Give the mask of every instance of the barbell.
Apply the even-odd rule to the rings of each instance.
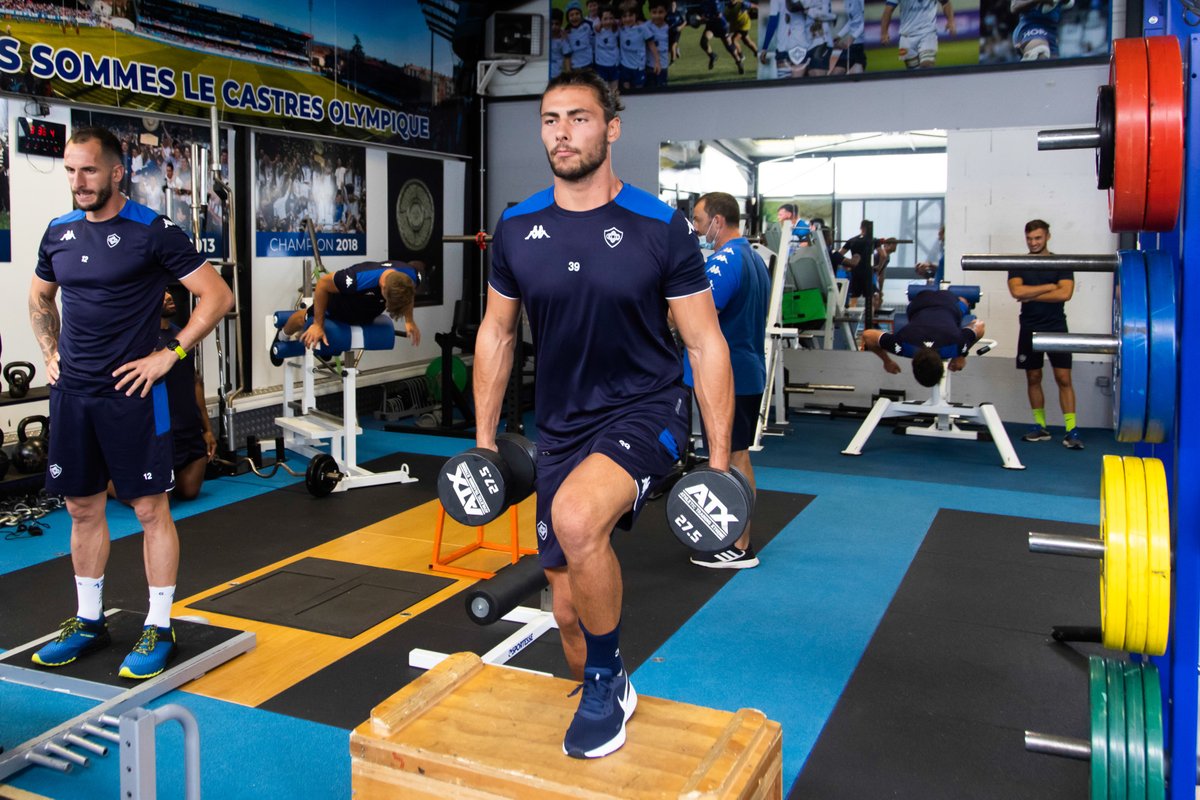
[[[1166,251],[1124,250],[1112,255],[1022,255],[1018,256],[968,255],[961,257],[964,270],[999,271],[1027,269],[1054,269],[1093,272],[1113,271],[1112,334],[1091,334],[1035,332],[1032,338],[1035,351],[1112,354],[1113,420],[1116,439],[1123,442],[1163,443],[1170,439],[1175,424],[1177,380],[1177,286],[1174,261]]]
[[[1101,559],[1100,590],[1101,642],[1108,648],[1159,656],[1166,652],[1170,625],[1171,577],[1170,510],[1166,475],[1162,462],[1157,459],[1104,455],[1102,460],[1100,539],[1063,536],[1032,532],[1028,535],[1030,551]]]
[[[1151,800],[1165,799],[1167,772],[1164,738],[1161,682],[1155,665],[1148,663],[1130,663],[1091,655],[1088,661],[1090,721],[1090,740],[1083,740],[1025,730],[1025,749],[1034,752],[1090,761],[1090,797],[1094,800],[1113,800],[1117,798],[1145,798]]]
[[[1095,128],[1043,130],[1037,136],[1038,150],[1096,148],[1097,188],[1108,191],[1109,223],[1112,232],[1167,231],[1174,229],[1179,210],[1184,169],[1184,119],[1185,97],[1182,59],[1178,40],[1173,35],[1114,40],[1110,64],[1110,83],[1098,88]]]

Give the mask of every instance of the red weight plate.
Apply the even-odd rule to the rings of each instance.
[[[1184,167],[1184,111],[1185,97],[1182,60],[1178,39],[1172,35],[1146,38],[1149,97],[1149,146],[1147,184],[1143,229],[1149,231],[1169,231],[1174,229],[1179,211]]]
[[[1146,203],[1149,141],[1149,112],[1148,71],[1145,38],[1127,38],[1114,41],[1110,69],[1110,82],[1115,88],[1116,113],[1115,118],[1115,148],[1113,186],[1108,191],[1109,221],[1112,232],[1137,232],[1143,226]]]

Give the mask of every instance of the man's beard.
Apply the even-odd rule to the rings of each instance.
[[[113,194],[113,190],[111,184],[98,189],[96,193],[96,200],[89,205],[83,205],[76,202],[78,209],[87,212],[95,211],[104,207],[106,203],[110,200]]]
[[[547,154],[553,174],[557,177],[565,180],[576,181],[582,180],[592,174],[606,161],[608,153],[608,145],[607,141],[603,141],[590,153],[581,150],[578,154],[579,160],[573,167],[561,167],[556,165],[553,156],[549,150]]]

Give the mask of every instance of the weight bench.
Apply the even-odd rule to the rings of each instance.
[[[952,344],[939,350],[944,362],[943,377],[928,400],[918,402],[894,401],[887,397],[878,398],[848,446],[840,452],[845,455],[861,456],[863,447],[882,419],[916,416],[933,418],[928,426],[906,425],[895,430],[907,435],[974,440],[983,438],[982,431],[961,429],[957,423],[962,422],[985,426],[1001,457],[1005,469],[1024,469],[1014,449],[996,410],[991,403],[983,403],[978,406],[965,406],[951,402],[951,373],[948,362],[958,355],[958,348]],[[947,288],[973,305],[979,301],[980,291],[978,286],[952,286]],[[979,339],[971,348],[978,348],[976,355],[982,355],[996,345],[995,339]],[[926,284],[911,284],[908,289],[909,300],[924,291],[936,290],[937,286]],[[962,320],[966,323],[973,318],[968,316]]]
[[[361,430],[357,423],[356,384],[359,361],[366,350],[392,350],[396,339],[405,334],[396,331],[390,318],[381,314],[374,322],[364,326],[351,326],[326,318],[324,325],[328,345],[322,344],[312,350],[307,349],[300,340],[276,341],[271,345],[271,354],[284,363],[282,415],[274,421],[284,433],[284,446],[311,459],[306,475],[306,485],[311,494],[318,497],[363,486],[416,482],[406,463],[396,470],[376,474],[357,465],[356,439]],[[317,410],[313,377],[319,368],[341,378],[343,385],[343,412],[341,418]],[[281,329],[294,311],[276,311],[270,320],[276,329]],[[344,356],[340,369],[326,360],[340,355]],[[327,452],[319,447],[326,439],[329,443]],[[296,395],[296,381],[301,383],[300,397]]]

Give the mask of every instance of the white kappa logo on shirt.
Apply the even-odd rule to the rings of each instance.
[[[614,248],[619,245],[623,238],[623,232],[615,227],[612,227],[605,230],[603,233],[605,243],[611,248]]]
[[[525,240],[551,238],[542,225],[534,225],[525,238]]]
[[[73,230],[68,230],[60,237],[60,241],[68,241],[77,239]]]
[[[107,244],[110,248],[114,248],[119,244],[121,240],[118,234],[113,233],[108,236],[106,240]]]

